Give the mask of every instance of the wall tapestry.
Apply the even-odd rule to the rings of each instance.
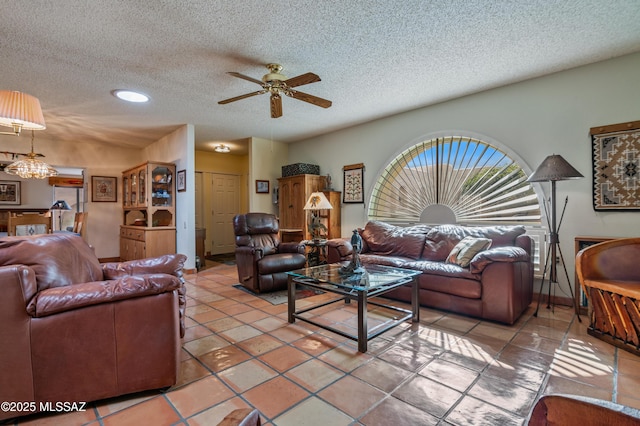
[[[364,203],[363,177],[364,171],[364,166],[363,162],[358,164],[348,165],[343,167],[344,178],[343,193],[343,203]]]
[[[592,140],[593,168],[593,200],[594,210],[601,211],[617,211],[640,210],[640,121],[591,128],[590,133]]]

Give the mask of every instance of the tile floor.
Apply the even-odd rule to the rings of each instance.
[[[640,383],[640,358],[595,339],[586,334],[586,319],[579,323],[570,308],[557,306],[554,313],[542,307],[537,318],[532,316],[535,304],[512,327],[422,308],[420,324],[406,323],[371,341],[367,354],[358,353],[354,342],[302,322],[287,324],[285,304],[275,305],[231,287],[238,281],[235,266],[208,262],[207,269],[188,277],[187,332],[183,342],[181,375],[178,386],[165,393],[154,391],[92,403],[86,412],[61,415],[39,415],[22,419],[18,424],[51,425],[214,425],[235,408],[254,407],[260,410],[265,425],[522,425],[538,396],[549,393],[568,393],[594,397],[640,408],[637,390]],[[354,326],[355,307],[339,304],[320,310],[320,319],[348,329]],[[385,311],[372,312],[373,320],[384,320]],[[311,298],[299,302],[310,303]]]

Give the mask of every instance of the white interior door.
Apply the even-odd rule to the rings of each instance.
[[[195,203],[195,228],[206,228],[206,224],[204,223],[205,211],[204,203],[205,197],[203,190],[203,172],[195,172],[194,181]]]
[[[233,230],[233,218],[239,211],[239,187],[240,183],[239,176],[211,173],[211,212],[209,224],[207,228],[207,239],[210,240],[211,254],[233,253],[235,249],[235,238]]]

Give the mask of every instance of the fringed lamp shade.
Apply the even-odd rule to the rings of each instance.
[[[332,206],[326,197],[323,192],[313,192],[310,196],[306,204],[303,209],[306,210],[317,210],[332,209]]]
[[[22,130],[42,130],[46,128],[44,119],[39,100],[30,95],[16,91],[1,90],[0,93],[0,125],[14,128],[14,133],[18,133]]]
[[[326,233],[327,229],[318,216],[319,210],[332,209],[332,206],[326,196],[321,192],[313,192],[309,198],[303,209],[311,211],[311,220],[308,225],[308,229],[314,240],[317,240],[321,238],[326,238],[321,234]]]

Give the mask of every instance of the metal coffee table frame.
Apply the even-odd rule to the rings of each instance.
[[[342,276],[338,273],[341,263],[306,268],[288,272],[288,322],[293,323],[298,319],[335,333],[358,342],[358,352],[367,352],[368,341],[376,337],[410,318],[414,322],[419,322],[419,300],[418,293],[419,287],[417,277],[421,272],[406,269],[376,265],[364,265],[366,273],[349,276]],[[352,300],[357,301],[357,336],[302,316],[305,313],[335,303],[342,301],[348,304]],[[339,298],[305,308],[300,310],[296,310],[295,303],[296,284],[339,295]],[[412,285],[411,310],[371,301],[369,299],[383,294],[409,283]],[[378,306],[398,312],[403,315],[391,319],[369,330],[367,322],[367,304]]]

